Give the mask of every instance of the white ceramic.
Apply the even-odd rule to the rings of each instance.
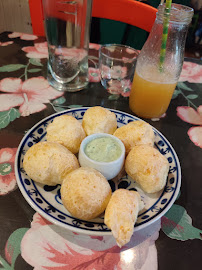
[[[82,167],[90,167],[95,169],[105,176],[106,179],[109,180],[113,178],[118,175],[118,174],[121,170],[123,166],[125,158],[125,149],[124,145],[121,140],[114,136],[109,134],[103,133],[97,133],[88,136],[83,140],[80,146],[79,155],[79,162]],[[122,151],[121,156],[117,159],[113,161],[109,162],[100,162],[90,159],[85,153],[85,148],[88,143],[96,138],[100,138],[101,137],[109,137],[115,140],[120,146]]]
[[[81,122],[86,111],[90,107],[83,107],[81,108],[74,108],[51,115],[43,119],[30,129],[23,138],[18,148],[15,161],[15,173],[18,185],[22,194],[32,208],[49,221],[55,224],[78,233],[82,233],[90,235],[97,235],[102,236],[107,235],[111,235],[111,231],[104,223],[103,215],[97,218],[89,221],[78,219],[72,216],[62,204],[60,190],[60,185],[52,186],[43,185],[30,179],[24,170],[23,165],[23,161],[25,153],[30,147],[38,142],[46,140],[46,126],[53,121],[55,117],[62,115],[71,115]],[[161,191],[151,195],[144,193],[138,185],[127,175],[121,178],[118,182],[113,179],[108,181],[113,191],[119,188],[124,188],[130,190],[136,190],[140,193],[141,197],[145,204],[144,209],[139,213],[137,221],[134,228],[134,231],[141,230],[157,220],[166,213],[175,201],[179,193],[181,182],[181,170],[179,161],[174,149],[168,141],[158,130],[153,127],[153,130],[155,134],[155,146],[167,159],[169,163],[169,171],[165,188]],[[118,128],[129,123],[140,119],[132,115],[113,109],[109,109],[116,114]]]

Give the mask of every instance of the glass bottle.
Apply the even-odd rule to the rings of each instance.
[[[170,11],[165,56],[162,66],[160,60],[163,31],[163,21],[167,18],[168,14],[164,4],[158,6],[158,11],[156,15],[156,19],[149,36],[140,53],[137,60],[137,63],[129,100],[130,109],[136,114],[141,117],[148,118],[159,117],[166,112],[174,91],[181,72],[184,58],[184,51],[186,38],[189,24],[190,24],[193,14],[193,9],[179,4],[172,4]]]

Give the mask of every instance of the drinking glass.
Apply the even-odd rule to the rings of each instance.
[[[88,83],[88,57],[89,35],[89,31],[91,15],[91,8],[92,0],[76,0],[72,1],[60,0],[43,0],[43,6],[45,25],[46,35],[48,46],[49,57],[48,58],[48,70],[47,79],[52,86],[58,90],[73,92],[83,89]]]
[[[101,77],[101,84],[107,89],[109,93],[114,94],[120,94],[124,96],[129,96],[133,77],[135,68],[136,60],[138,55],[138,51],[128,46],[116,44],[109,44],[100,46],[99,55],[99,66]]]

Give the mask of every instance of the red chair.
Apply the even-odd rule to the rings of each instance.
[[[126,23],[137,27],[150,32],[154,22],[156,15],[157,9],[146,4],[133,0],[93,0],[92,13],[92,17],[100,18],[109,19]],[[32,22],[33,34],[41,36],[45,36],[43,20],[43,15],[42,0],[29,0],[30,13]]]

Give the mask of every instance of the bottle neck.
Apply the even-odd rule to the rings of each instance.
[[[148,38],[142,49],[137,62],[136,71],[141,75],[145,77],[149,80],[152,80],[154,76],[161,77],[163,81],[169,80],[168,81],[174,83],[178,81],[182,67],[184,56],[184,50],[186,38],[188,27],[192,17],[193,13],[193,9],[181,5],[173,4],[170,11],[169,23],[167,31],[167,37],[164,60],[163,64],[164,72],[160,72],[159,65],[160,67],[160,56],[162,48],[162,41],[163,33],[164,29],[163,24],[165,16],[168,16],[164,13],[165,9],[165,5],[160,5],[158,11],[155,22]]]
[[[159,5],[157,14],[156,15],[156,19],[162,22],[163,22],[165,16],[169,16],[169,23],[172,24],[176,23],[177,24],[182,24],[189,25],[192,19],[194,12],[195,11],[191,8],[183,5],[177,4],[172,4],[170,11],[170,13],[167,13],[167,11],[165,7],[165,3]]]

